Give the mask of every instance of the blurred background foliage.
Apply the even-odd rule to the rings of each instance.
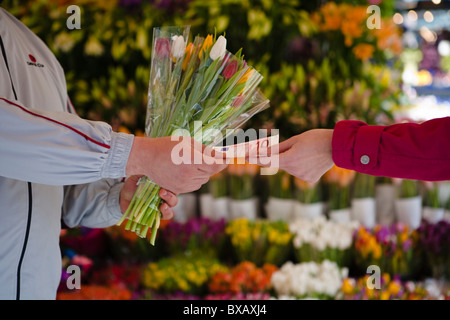
[[[141,136],[144,132],[153,27],[168,25],[191,25],[191,37],[211,33],[224,34],[228,40],[227,49],[233,53],[242,47],[246,60],[264,75],[261,88],[271,101],[271,107],[253,118],[246,126],[257,128],[277,128],[285,138],[312,128],[332,128],[340,119],[359,119],[372,124],[391,122],[391,111],[397,107],[401,92],[398,56],[401,51],[400,31],[391,23],[395,1],[347,0],[331,2],[314,0],[128,0],[97,1],[88,0],[5,0],[2,5],[38,35],[53,51],[65,70],[69,94],[80,116],[89,119],[105,121],[113,125],[114,130],[128,131]],[[66,10],[73,3],[81,8],[81,29],[69,30],[65,24],[71,13]],[[366,10],[373,2],[379,6],[382,20],[380,29],[370,29],[366,23],[372,14]]]

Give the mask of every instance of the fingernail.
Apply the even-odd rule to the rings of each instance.
[[[167,204],[163,204],[162,206],[162,210],[164,211],[168,210],[168,205]]]
[[[162,190],[162,196],[166,196],[167,195],[167,191],[166,190]]]

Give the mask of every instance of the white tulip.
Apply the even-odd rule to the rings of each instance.
[[[179,35],[181,36],[173,36],[172,38],[172,42],[171,53],[173,57],[178,59],[179,58],[183,57],[185,50],[186,47],[186,43],[183,36]]]
[[[219,58],[223,58],[226,52],[226,48],[227,42],[226,38],[222,36],[218,36],[220,37],[216,40],[216,42],[211,49],[209,56],[213,61],[218,59]]]

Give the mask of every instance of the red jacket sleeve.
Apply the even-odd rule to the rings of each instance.
[[[358,172],[379,176],[429,181],[450,180],[450,117],[446,117],[429,120],[420,124],[414,123],[403,123],[386,126],[372,126],[360,121],[344,120],[337,123],[334,130],[332,144],[332,152],[333,160],[338,167],[354,170]]]

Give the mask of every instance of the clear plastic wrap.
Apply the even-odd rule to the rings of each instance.
[[[161,27],[154,30],[146,125],[146,135],[152,138],[175,135],[188,135],[205,145],[212,146],[241,126],[253,116],[269,106],[269,101],[257,88],[263,77],[243,59],[241,49],[235,55],[226,50],[226,38],[222,36],[216,37],[212,35],[205,37],[196,36],[192,43],[187,43],[189,27]],[[146,176],[139,180],[139,185],[129,207],[117,225],[121,224],[127,219],[126,229],[135,232],[141,237],[145,237],[151,228],[150,244],[154,244],[161,217],[159,208],[162,201],[159,195],[160,188]]]

